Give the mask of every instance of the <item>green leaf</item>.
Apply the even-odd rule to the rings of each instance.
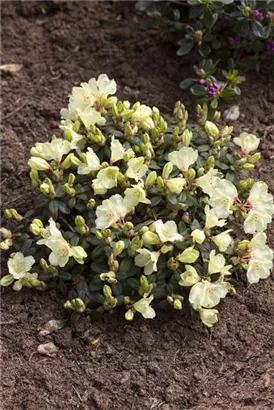
[[[65,214],[69,214],[70,212],[70,208],[68,203],[63,202],[59,202],[59,205],[58,206],[60,211]]]
[[[211,48],[208,44],[204,43],[202,43],[201,48],[200,46],[199,53],[203,56],[201,57],[206,57],[209,53],[210,55],[211,49]]]
[[[215,98],[211,101],[210,106],[211,108],[216,109],[218,105],[218,101],[217,98]]]
[[[265,34],[264,27],[262,25],[259,21],[253,21],[251,24],[251,26],[252,30],[256,37],[263,38],[264,38],[264,32]]]
[[[206,27],[206,28],[210,30],[214,25],[216,22],[218,18],[218,14],[216,13],[213,14],[209,8],[206,8],[204,12],[204,24]]]
[[[180,41],[180,47],[177,52],[178,57],[179,56],[183,56],[187,54],[191,51],[194,46],[194,42],[195,41],[191,40],[184,39]]]
[[[135,6],[137,10],[143,12],[147,10],[153,2],[154,1],[141,0],[139,0],[137,1]]]
[[[184,80],[180,83],[180,88],[183,89],[187,89],[191,87],[194,83],[192,79],[190,78],[188,78]]]
[[[204,7],[202,6],[197,6],[199,7],[194,7],[190,9],[189,16],[190,19],[195,19],[199,17],[200,17],[203,12]]]
[[[205,97],[206,95],[206,90],[204,86],[200,85],[196,85],[192,86],[190,90],[193,95],[199,97]]]
[[[57,200],[51,200],[49,203],[49,210],[53,217],[53,219],[56,219],[58,215],[59,203]]]

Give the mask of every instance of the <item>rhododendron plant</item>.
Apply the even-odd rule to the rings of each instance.
[[[67,297],[65,308],[73,311],[74,321],[83,311],[91,315],[124,305],[126,320],[132,320],[137,313],[149,320],[155,317],[159,300],[179,310],[190,305],[199,314],[202,322],[209,327],[218,321],[216,306],[229,294],[233,296],[237,290],[237,280],[245,279],[252,284],[268,277],[272,266],[273,253],[267,245],[265,230],[271,221],[274,210],[273,198],[264,182],[253,180],[248,174],[260,157],[258,152],[259,138],[246,132],[235,136],[232,127],[218,125],[219,112],[208,122],[206,106],[197,106],[197,121],[189,124],[187,111],[181,102],[176,103],[173,117],[167,122],[156,107],[151,108],[139,103],[132,104],[115,98],[116,83],[104,74],[73,89],[68,108],[61,111],[60,135],[45,143],[37,143],[31,150],[30,177],[37,194],[34,208],[22,215],[14,209],[5,209],[4,227],[0,230],[2,237],[0,248],[9,252],[8,274],[1,278],[1,286],[13,285],[15,291],[25,286],[42,290],[58,286]]]

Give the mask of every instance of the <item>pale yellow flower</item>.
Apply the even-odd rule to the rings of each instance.
[[[141,180],[148,170],[148,167],[145,163],[144,165],[145,158],[143,157],[140,157],[136,158],[131,158],[128,162],[128,168],[126,172],[126,176],[129,178],[134,179],[137,181]]]

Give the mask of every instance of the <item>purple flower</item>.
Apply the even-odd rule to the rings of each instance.
[[[263,14],[257,10],[252,10],[250,13],[250,18],[254,20],[262,20],[263,18]]]
[[[203,85],[207,82],[206,81],[205,79],[201,79],[197,80],[197,83],[201,85]]]
[[[267,41],[266,42],[266,46],[267,52],[272,53],[270,54],[274,54],[274,41],[269,40]]]
[[[219,87],[217,83],[212,83],[208,84],[206,91],[208,96],[209,97],[213,97],[218,93],[219,89]]]
[[[224,25],[228,25],[230,22],[230,18],[229,17],[225,15],[225,16],[222,17],[222,24]]]
[[[227,38],[228,43],[232,46],[239,44],[240,40],[241,40],[241,36],[238,34],[233,37],[231,36]]]
[[[251,40],[255,37],[255,35],[253,31],[251,30],[249,30],[248,33],[248,39]]]
[[[268,12],[266,15],[266,19],[270,21],[268,22],[274,22],[274,13],[272,12]]]

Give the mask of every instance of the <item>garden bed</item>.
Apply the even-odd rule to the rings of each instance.
[[[188,312],[159,311],[154,321],[146,321],[139,318],[133,323],[126,322],[121,312],[107,313],[101,322],[90,324],[84,320],[73,329],[68,326],[49,338],[61,349],[55,358],[40,356],[37,352],[37,328],[52,318],[67,320],[68,314],[64,312],[62,296],[53,290],[41,294],[25,290],[18,294],[6,288],[2,293],[2,396],[5,410],[113,410],[117,409],[208,410],[256,410],[273,409],[274,382],[274,335],[273,330],[274,282],[270,279],[255,286],[238,285],[236,297],[224,300],[220,307],[220,322],[211,330],[206,329],[195,315]],[[134,2],[16,2],[2,1],[2,63],[20,63],[23,67],[17,74],[2,74],[2,207],[15,207],[22,213],[29,208],[33,190],[29,182],[27,161],[30,148],[38,141],[47,141],[53,132],[58,133],[59,109],[67,104],[67,96],[72,86],[104,72],[117,81],[119,97],[132,101],[139,100],[148,105],[155,105],[166,115],[170,114],[174,103],[180,98],[188,108],[192,105],[188,93],[178,89],[179,82],[191,72],[191,61],[176,57],[176,36],[164,29],[145,31],[140,28],[147,22],[146,17],[135,14]],[[242,114],[236,125],[237,130],[249,130],[261,137],[262,160],[257,168],[259,177],[267,182],[274,193],[274,111],[273,80],[265,75],[251,75],[243,87],[243,95],[237,100]],[[269,230],[269,246],[274,247],[273,225]]]

